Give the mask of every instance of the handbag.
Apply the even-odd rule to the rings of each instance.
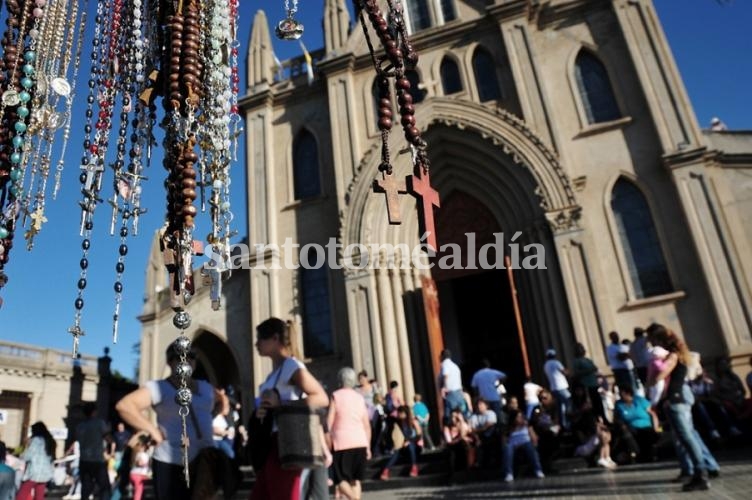
[[[320,414],[307,406],[283,405],[275,410],[275,415],[278,432],[277,436],[280,465],[284,469],[298,469],[320,467],[325,465],[324,446],[322,440],[323,431]],[[281,367],[274,384],[275,390],[278,384],[280,376],[288,360],[286,359]]]
[[[325,459],[322,438],[322,429],[319,415],[306,406],[282,406],[276,410],[276,418],[278,430],[278,448],[280,464],[285,469],[295,469],[323,467],[325,463]]]

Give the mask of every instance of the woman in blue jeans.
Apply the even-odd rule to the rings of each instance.
[[[686,451],[694,468],[692,479],[682,487],[684,491],[707,490],[709,486],[707,479],[707,463],[703,455],[703,444],[693,424],[692,415],[692,403],[691,392],[686,385],[687,369],[690,359],[690,352],[686,345],[674,332],[662,325],[652,324],[648,329],[648,337],[652,345],[658,345],[664,348],[669,352],[664,367],[658,375],[657,380],[667,380],[667,388],[664,396],[664,400],[675,438]]]
[[[404,437],[404,443],[402,448],[398,450],[395,449],[384,467],[380,476],[381,480],[387,480],[390,476],[390,467],[396,464],[403,452],[409,456],[411,462],[410,477],[418,477],[417,456],[422,448],[422,440],[421,427],[418,421],[412,416],[412,412],[408,406],[402,405],[397,410],[397,419],[395,424],[400,430]]]

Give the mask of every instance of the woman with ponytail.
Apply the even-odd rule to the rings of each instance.
[[[56,442],[44,423],[40,421],[31,425],[31,437],[21,457],[26,463],[20,488],[16,495],[16,500],[31,500],[32,496],[36,500],[44,500],[46,491],[46,485],[53,477]]]
[[[695,428],[692,419],[692,406],[695,400],[686,382],[688,367],[691,361],[690,352],[685,342],[673,331],[662,325],[654,323],[648,327],[648,339],[652,345],[664,348],[669,353],[661,370],[656,377],[657,382],[667,380],[663,399],[670,421],[681,462],[685,462],[693,468],[691,480],[683,486],[683,491],[706,490],[710,487],[707,479],[709,470],[711,475],[717,476],[719,468],[717,463],[708,450]],[[689,473],[682,464],[682,473]],[[689,460],[681,460],[682,455],[686,456]]]
[[[272,362],[273,369],[259,389],[259,393],[276,392],[277,397],[264,397],[254,412],[253,418],[262,421],[274,417],[274,410],[282,405],[306,405],[312,409],[326,408],[330,402],[323,388],[297,357],[297,340],[293,324],[277,318],[269,318],[256,327],[257,339],[255,345],[259,355],[269,357]],[[276,435],[277,429],[273,423],[271,444],[261,469],[256,471],[256,481],[251,496],[251,500],[300,500],[300,470],[282,468],[279,458]]]

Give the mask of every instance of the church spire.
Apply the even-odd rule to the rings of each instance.
[[[343,47],[347,40],[350,24],[350,15],[344,0],[325,0],[324,28],[325,40],[325,48],[327,53],[335,51]]]
[[[258,10],[254,18],[251,34],[251,41],[249,46],[248,59],[248,72],[247,79],[249,88],[252,88],[260,84],[265,83],[270,84],[273,80],[274,56],[267,18],[263,10]]]

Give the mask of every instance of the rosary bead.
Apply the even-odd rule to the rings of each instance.
[[[87,180],[87,175],[85,172],[81,172],[79,176],[79,180],[81,184],[85,184]]]
[[[412,104],[406,104],[400,108],[400,114],[404,116],[405,115],[414,115],[415,111],[415,106]]]
[[[19,94],[19,98],[22,103],[28,102],[31,98],[31,95],[26,91],[21,91]]]
[[[90,246],[90,240],[87,238],[82,241],[82,249],[85,250],[89,250]]]
[[[396,85],[398,89],[407,90],[411,89],[411,84],[408,78],[401,78],[397,80]]]
[[[415,125],[416,121],[414,116],[412,115],[407,114],[401,117],[401,124],[405,127],[412,127]]]
[[[35,18],[39,19],[40,18],[44,15],[44,13],[43,9],[37,7],[33,9],[32,14]]]
[[[0,239],[4,239],[8,237],[9,232],[8,231],[5,227],[0,226]]]
[[[183,207],[182,211],[182,215],[188,217],[188,216],[193,217],[195,217],[197,213],[197,210],[195,206],[191,205],[187,205]]]
[[[79,298],[76,299],[74,305],[77,310],[79,310],[83,309],[84,305],[84,303],[83,299],[79,297]]]
[[[120,281],[116,281],[114,285],[114,291],[117,293],[122,293],[123,290],[123,286],[121,282]]]
[[[91,221],[87,221],[85,224],[85,229],[88,230],[92,230],[93,228],[93,222]]]
[[[12,153],[10,157],[11,163],[17,164],[21,162],[22,157],[21,153],[15,152],[13,153]]]
[[[19,168],[12,168],[10,172],[10,177],[12,181],[19,181],[21,178],[22,174],[22,170]]]
[[[124,226],[120,228],[120,236],[122,237],[126,237],[128,234],[128,228]],[[125,212],[124,215],[125,217]]]
[[[381,117],[378,122],[378,128],[381,130],[389,130],[391,129],[393,124],[391,119],[386,117]]]
[[[22,136],[18,135],[17,135],[13,137],[12,142],[14,147],[16,148],[20,148],[23,144],[24,141]],[[18,108],[19,110],[22,108]],[[28,113],[28,108],[27,111]]]
[[[127,254],[128,250],[128,249],[127,245],[123,244],[122,243],[119,247],[119,253],[121,256],[125,256]]]
[[[77,286],[79,290],[82,290],[86,288],[87,284],[87,280],[84,278],[80,278],[78,281]]]
[[[192,394],[189,388],[181,388],[176,391],[175,397],[175,401],[178,405],[183,407],[187,407],[191,405],[192,398]]]
[[[22,69],[25,74],[29,75],[33,75],[35,70],[33,65],[27,63],[27,64],[24,65]]]
[[[116,272],[119,273],[123,273],[125,269],[124,263],[120,262],[119,261],[116,265]]]
[[[25,52],[24,56],[24,60],[27,62],[31,63],[35,61],[36,61],[36,52],[32,50],[29,50]]]
[[[15,130],[19,133],[24,133],[27,129],[27,128],[26,124],[20,121],[18,123],[17,121],[14,125]]]

